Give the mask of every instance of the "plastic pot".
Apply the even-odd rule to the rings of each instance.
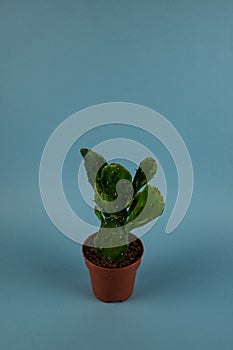
[[[120,268],[106,268],[98,266],[92,263],[85,255],[85,243],[89,240],[91,236],[86,239],[82,247],[82,252],[84,257],[85,263],[89,271],[92,287],[93,292],[96,297],[100,300],[104,302],[112,302],[125,301],[132,295],[134,287],[136,272],[141,263],[142,257],[144,250],[143,245],[140,239],[133,235],[133,236],[137,238],[142,247],[142,251],[141,255],[137,261],[128,266]]]

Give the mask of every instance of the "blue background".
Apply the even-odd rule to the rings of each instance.
[[[233,280],[232,239],[233,175],[232,137],[233,119],[233,3],[229,0],[167,1],[101,1],[3,1],[0,5],[1,69],[1,117],[1,165],[0,324],[0,348],[5,350],[24,349],[120,349],[197,350],[215,349],[233,350]],[[177,189],[177,179],[174,164],[160,144],[131,128],[128,134],[151,148],[158,156],[165,169],[168,183],[167,209],[157,225],[143,238],[145,253],[137,278],[134,295],[127,302],[118,304],[103,304],[92,296],[88,274],[81,255],[81,247],[58,232],[45,213],[39,194],[38,173],[41,154],[51,132],[68,116],[85,107],[109,101],[125,101],[145,105],[163,114],[177,129],[184,139],[192,157],[195,177],[195,188],[189,212],[177,230],[169,236],[163,233],[174,202]],[[88,140],[94,144],[101,137],[97,134]],[[108,132],[103,132],[103,140],[108,137]],[[86,208],[86,215],[92,217]],[[67,184],[67,192],[72,192]]]

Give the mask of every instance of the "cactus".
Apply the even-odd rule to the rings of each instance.
[[[95,237],[94,244],[96,251],[99,255],[112,261],[121,260],[123,259],[129,243],[128,236],[130,231],[135,228],[142,226],[161,215],[164,209],[164,200],[158,189],[148,183],[155,175],[157,168],[155,160],[150,157],[145,158],[140,164],[133,179],[129,171],[121,165],[116,163],[108,163],[101,155],[87,148],[82,148],[80,151],[83,158],[88,179],[94,190],[94,198],[96,205],[94,211],[97,217],[100,221],[100,228]],[[140,188],[143,191],[139,192]]]

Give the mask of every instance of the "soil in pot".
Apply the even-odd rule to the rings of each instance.
[[[97,252],[93,246],[94,239],[96,234],[95,234],[91,236],[90,236],[87,242],[89,245],[85,245],[83,250],[84,252],[85,257],[92,263],[98,266],[106,268],[120,268],[128,266],[132,264],[138,260],[142,255],[143,251],[143,248],[140,240],[138,239],[135,240],[130,242],[129,244],[123,260],[121,261],[112,262],[112,261],[103,257],[98,256]],[[131,239],[136,236],[131,235]]]

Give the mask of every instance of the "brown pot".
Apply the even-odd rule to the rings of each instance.
[[[133,291],[136,274],[136,272],[141,262],[142,257],[144,250],[141,240],[137,238],[142,246],[142,253],[140,257],[137,261],[130,265],[125,267],[119,268],[106,268],[98,266],[92,263],[85,255],[85,243],[89,240],[91,236],[85,240],[85,241],[82,247],[82,251],[86,265],[89,270],[93,293],[100,300],[104,302],[111,302],[124,301],[130,297]]]

